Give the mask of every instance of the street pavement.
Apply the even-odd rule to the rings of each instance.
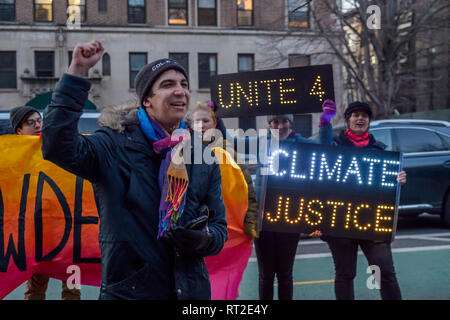
[[[399,219],[397,234],[392,244],[394,263],[403,298],[407,300],[450,300],[450,230],[443,227],[438,217],[424,214],[415,219]],[[326,243],[318,239],[304,239],[300,241],[294,266],[294,300],[334,300],[334,267],[331,254]],[[380,300],[379,289],[369,289],[366,282],[370,276],[367,272],[368,263],[364,255],[360,252],[358,259],[357,275],[355,279],[355,298],[359,300]],[[239,300],[258,300],[258,273],[256,257],[253,252],[246,269],[241,283]],[[62,281],[51,279],[47,293],[47,299],[52,300],[60,299]],[[99,288],[90,286],[81,286],[82,299],[94,300],[98,298]],[[25,289],[25,284],[22,285],[9,294],[5,299],[22,300]],[[275,282],[275,298],[277,298],[277,286]]]

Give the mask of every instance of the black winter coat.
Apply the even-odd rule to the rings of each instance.
[[[136,118],[124,126],[123,133],[104,127],[88,136],[78,134],[77,125],[90,88],[90,82],[85,79],[65,74],[57,84],[53,94],[52,103],[45,109],[42,133],[42,149],[44,158],[73,173],[92,182],[100,219],[99,241],[101,250],[102,272],[100,299],[167,299],[175,297],[179,299],[210,299],[210,286],[209,277],[203,257],[218,254],[227,239],[225,209],[221,195],[221,178],[219,165],[196,164],[186,165],[189,179],[185,209],[180,219],[181,224],[199,216],[198,209],[203,203],[216,213],[209,220],[209,228],[214,235],[214,241],[204,252],[188,255],[176,249],[165,238],[157,239],[159,214],[158,213],[161,193],[158,183],[158,174],[162,157],[154,152],[151,145],[142,132]]]

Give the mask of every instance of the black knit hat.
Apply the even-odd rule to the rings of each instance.
[[[17,133],[17,130],[28,117],[35,112],[39,113],[40,112],[36,109],[30,106],[19,106],[10,110],[10,121],[15,133]]]
[[[172,69],[179,71],[185,76],[187,81],[189,82],[189,79],[187,73],[181,64],[171,59],[165,58],[153,62],[142,67],[136,76],[135,81],[135,87],[137,95],[139,98],[141,106],[144,99],[149,93],[153,84],[163,72]]]
[[[351,116],[351,113],[357,110],[361,110],[365,112],[369,115],[369,118],[373,117],[372,116],[372,111],[368,103],[357,101],[350,103],[344,113],[344,116],[346,120]]]

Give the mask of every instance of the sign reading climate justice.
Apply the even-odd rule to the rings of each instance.
[[[316,65],[318,66],[300,67],[250,72],[245,72],[221,75],[211,78],[211,97],[217,107],[217,115],[221,117],[230,117],[284,114],[290,113],[297,114],[301,113],[322,112],[322,102],[327,99],[334,100],[332,65]]]
[[[400,190],[396,178],[400,168],[400,153],[375,150],[308,144],[280,142],[280,148],[270,155],[264,182],[265,192],[262,196],[263,209],[261,213],[262,230],[288,232],[298,232],[309,233],[315,230],[321,230],[324,235],[359,239],[393,241],[397,220],[397,210]]]

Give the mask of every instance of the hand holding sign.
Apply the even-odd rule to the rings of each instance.
[[[101,58],[103,54],[104,49],[101,43],[96,40],[94,40],[88,43],[78,43],[75,48],[73,53],[71,65],[69,67],[68,73],[75,76],[84,77],[86,76],[90,68],[92,68]]]

